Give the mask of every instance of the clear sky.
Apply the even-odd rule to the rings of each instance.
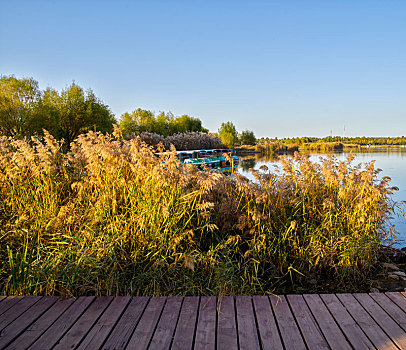
[[[309,0],[251,1],[190,1],[163,0],[135,1],[40,1],[0,0],[0,74],[36,78],[42,90],[48,86],[61,90],[74,81],[84,88],[90,88],[109,106],[118,119],[123,112],[141,108],[157,111],[172,111],[175,115],[188,114],[201,119],[204,126],[215,132],[223,121],[233,121],[238,130],[253,130],[257,137],[327,136],[331,133],[349,136],[389,136],[406,135],[406,1]]]

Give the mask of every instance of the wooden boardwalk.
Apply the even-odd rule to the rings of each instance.
[[[369,294],[319,294],[276,296],[199,297],[81,297],[77,299],[60,299],[56,297],[0,297],[0,349],[159,349],[229,349],[295,349],[406,349],[406,293],[374,293]]]

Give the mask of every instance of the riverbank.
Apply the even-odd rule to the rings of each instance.
[[[322,152],[338,152],[346,150],[358,150],[362,147],[361,146],[356,144],[349,144],[338,142],[317,142],[313,143],[304,143],[299,145],[299,150],[313,151]]]
[[[293,153],[297,151],[333,152],[357,151],[358,152],[381,150],[406,150],[406,146],[392,145],[366,145],[352,144],[337,142],[321,142],[305,143],[297,145],[295,144],[285,144],[281,142],[273,141],[267,142],[260,142],[256,145],[244,145],[235,147],[238,156],[245,156],[259,154],[269,155],[270,154],[276,154],[274,155]]]
[[[300,149],[295,145],[286,145],[281,142],[277,141],[270,141],[268,142],[259,142],[255,145],[248,145],[236,146],[237,155],[242,156],[258,154],[269,155],[277,155],[290,153],[292,154]]]
[[[371,277],[370,284],[370,292],[391,292],[406,291],[406,248],[398,249],[386,246],[382,246],[380,258],[380,262],[377,266],[376,273]]]
[[[137,139],[123,140],[117,131],[115,138],[90,132],[79,137],[68,155],[60,153],[60,144],[49,136],[33,145],[23,140],[0,139],[0,285],[2,294],[19,295],[192,295],[222,295],[288,293],[299,293],[312,289],[334,292],[369,291],[371,280],[380,264],[381,242],[392,237],[385,224],[393,212],[389,179],[378,180],[373,162],[360,168],[349,159],[342,161],[332,158],[319,165],[300,155],[282,159],[283,172],[272,174],[265,169],[252,172],[258,183],[252,183],[236,172],[227,177],[217,172],[203,172],[191,165],[182,165],[173,154],[155,155],[154,150]]]

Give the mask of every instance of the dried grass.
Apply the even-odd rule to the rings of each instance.
[[[149,145],[156,146],[161,143],[163,145],[168,149],[173,145],[177,150],[185,150],[208,149],[225,148],[220,139],[216,135],[199,132],[193,132],[179,133],[166,137],[166,138],[161,135],[155,133],[147,132],[142,132],[139,136],[142,141]]]
[[[306,155],[283,159],[281,172],[270,172],[266,167],[253,173],[257,180],[255,184],[238,174],[227,177],[220,173],[199,171],[192,165],[183,165],[175,158],[175,150],[157,157],[154,149],[138,137],[129,141],[122,138],[117,128],[113,136],[90,132],[81,136],[73,143],[69,154],[60,153],[61,145],[46,132],[44,142],[0,138],[0,280],[2,292],[12,294],[51,294],[70,295],[107,294],[190,295],[213,294],[258,294],[289,291],[301,291],[309,279],[334,281],[336,291],[357,289],[367,277],[378,256],[381,242],[392,235],[387,223],[394,207],[389,195],[395,190],[389,186],[389,177],[379,181],[373,161],[365,166],[353,165],[352,159],[341,162],[331,156],[318,164],[310,162]],[[190,135],[171,139],[171,144],[179,143],[188,148]],[[213,148],[208,140],[198,148]]]
[[[295,144],[291,144],[285,145],[283,142],[279,141],[260,141],[255,145],[255,149],[256,151],[260,151],[262,154],[269,155],[281,153],[291,152],[292,153],[296,151],[298,151],[298,146]]]

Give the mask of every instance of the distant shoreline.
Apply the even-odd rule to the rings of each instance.
[[[358,150],[364,150],[387,149],[387,148],[394,149],[406,149],[406,145],[391,145],[387,144],[379,145],[370,145],[348,144],[337,142],[325,143],[318,142],[320,143],[307,143],[294,147],[278,148],[274,148],[271,153],[280,154],[293,153],[296,151],[304,151],[335,152],[339,152],[357,149]],[[237,155],[241,156],[259,154],[263,154],[270,153],[260,149],[259,150],[256,146],[246,145],[235,147]]]

